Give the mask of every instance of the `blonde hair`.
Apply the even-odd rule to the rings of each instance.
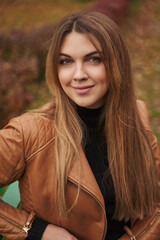
[[[67,178],[72,166],[75,161],[79,161],[79,170],[81,165],[81,160],[78,152],[82,142],[83,133],[81,123],[78,118],[74,103],[64,92],[60,84],[57,71],[60,49],[66,35],[74,31],[94,36],[101,44],[103,55],[104,64],[106,69],[109,89],[106,95],[104,110],[101,117],[105,124],[104,129],[108,152],[109,165],[114,185],[116,197],[116,207],[114,217],[119,220],[123,219],[127,220],[134,217],[142,219],[145,216],[150,214],[154,207],[157,189],[155,169],[152,150],[138,112],[131,70],[130,60],[125,42],[120,33],[118,26],[107,17],[102,14],[94,12],[83,12],[65,17],[56,27],[51,46],[48,53],[46,69],[46,76],[48,85],[56,103],[54,116],[56,135],[55,145],[57,176],[57,193],[58,211],[60,215],[65,215],[68,209],[66,201],[65,190],[67,183]],[[77,196],[78,199],[79,190]]]

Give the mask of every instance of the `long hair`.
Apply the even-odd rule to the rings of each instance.
[[[114,185],[116,200],[116,205],[114,217],[119,220],[123,219],[127,220],[133,218],[137,218],[142,219],[144,216],[149,215],[154,208],[154,204],[156,200],[156,193],[157,189],[155,169],[152,150],[145,130],[139,115],[136,100],[129,56],[125,42],[120,33],[118,26],[106,16],[102,14],[94,12],[81,12],[83,13],[74,14],[66,17],[57,25],[48,54],[46,69],[46,79],[51,92],[56,102],[55,116],[54,116],[56,135],[55,145],[57,177],[57,194],[58,210],[60,214],[67,214],[67,206],[65,193],[65,189],[67,182],[67,177],[75,160],[78,161],[80,171],[81,161],[79,154],[79,148],[82,142],[83,132],[81,124],[77,115],[74,102],[69,98],[63,90],[60,84],[57,71],[60,51],[62,43],[67,35],[73,31],[94,36],[101,44],[103,55],[103,59],[107,75],[108,89],[101,118],[105,123],[104,130],[108,152],[109,165]],[[76,204],[79,192],[78,190],[75,202]]]

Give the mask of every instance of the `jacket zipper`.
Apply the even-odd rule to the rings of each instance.
[[[107,219],[105,210],[103,206],[99,200],[90,192],[82,186],[81,185],[81,189],[82,189],[95,199],[99,205],[100,205],[103,210],[105,217],[105,227],[103,231],[103,233],[102,240],[104,240],[106,235],[107,227]],[[77,182],[76,182],[70,178],[68,179],[73,183],[78,186]]]
[[[160,211],[159,210],[157,214],[156,212],[156,214],[152,220],[144,230],[138,234],[136,238],[137,240],[140,239],[141,236],[147,231],[148,231],[148,230],[156,221],[160,215]]]
[[[18,227],[17,228],[21,229],[22,232],[29,233],[27,232],[31,229],[29,227],[30,223],[28,222],[24,225],[22,225],[18,223],[13,220],[12,220],[9,218],[5,216],[0,213],[0,217],[14,226]]]

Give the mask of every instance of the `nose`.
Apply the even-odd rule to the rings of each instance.
[[[77,63],[75,66],[75,71],[73,77],[74,80],[77,81],[87,80],[88,78],[88,76],[84,68],[84,67],[83,63]]]

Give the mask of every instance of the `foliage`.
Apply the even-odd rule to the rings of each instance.
[[[93,9],[94,10],[102,13],[108,16],[113,20],[119,25],[123,23],[126,18],[125,18],[129,10],[130,4],[131,6],[131,1],[127,0],[99,0]]]
[[[25,105],[26,106],[33,101],[34,98],[33,98],[32,94],[26,91],[26,86],[30,83],[28,82],[32,81],[37,78],[37,72],[38,67],[36,58],[28,58],[24,57],[22,58],[18,58],[11,62],[3,61],[5,60],[0,60],[0,66],[1,64],[0,73],[0,100],[1,98],[0,107],[0,113],[1,125],[5,124],[13,115],[17,114],[23,110]]]
[[[160,20],[159,7],[159,0],[150,1],[148,0],[135,0],[132,5],[134,4],[136,5],[130,13],[127,20],[123,26],[124,33],[126,38],[132,62],[133,68],[133,73],[136,85],[137,94],[137,98],[144,100],[149,110],[150,116],[151,127],[153,131],[158,138],[160,143],[160,82],[159,78],[160,74],[160,70],[159,66],[160,62],[160,44],[159,46],[160,38],[160,33],[159,24]]]
[[[28,86],[36,80],[37,84],[43,79],[45,68],[45,64],[48,45],[49,40],[53,34],[54,26],[52,25],[47,25],[42,28],[37,29],[29,32],[28,33],[21,30],[12,30],[9,32],[0,34],[0,73],[0,100],[1,98],[0,107],[0,123],[1,127],[14,115],[18,114],[24,110],[34,99],[33,94],[28,90],[29,88]]]

